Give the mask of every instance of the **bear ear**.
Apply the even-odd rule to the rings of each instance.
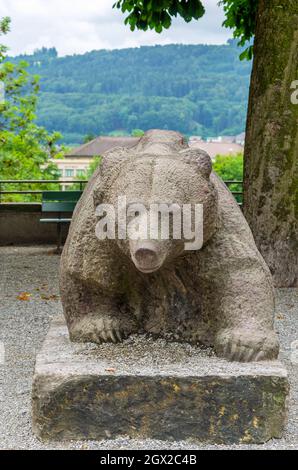
[[[204,176],[205,176],[208,180],[212,171],[212,162],[210,156],[204,151],[200,149],[198,151],[196,159],[199,169]]]
[[[93,199],[95,207],[102,203],[106,190],[110,187],[113,181],[117,176],[122,166],[130,155],[127,148],[118,147],[106,152],[102,155],[101,160],[99,166],[91,178],[94,182],[93,193]]]
[[[195,162],[197,166],[198,169],[202,175],[208,179],[209,179],[212,169],[212,162],[210,157],[207,152],[201,149],[197,148],[198,149],[188,149],[184,151],[180,152],[184,155],[184,159],[186,158],[187,162],[190,163]]]

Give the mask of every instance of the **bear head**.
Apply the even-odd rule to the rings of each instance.
[[[210,179],[212,168],[211,159],[207,153],[199,149],[192,149],[184,145],[179,151],[163,148],[163,152],[159,153],[158,149],[146,148],[141,152],[134,149],[115,149],[106,154],[102,161],[101,166],[95,178],[94,200],[95,206],[104,204],[112,206],[115,210],[115,241],[120,249],[131,259],[137,269],[144,273],[151,273],[158,270],[165,264],[185,252],[186,243],[189,242],[182,225],[183,214],[183,206],[191,210],[191,234],[200,227],[202,236],[202,243],[200,248],[204,246],[216,231],[217,221],[217,192]],[[126,226],[134,236],[123,235],[119,236],[119,198],[126,204],[125,217]],[[195,207],[202,207],[200,226],[195,225]],[[161,232],[162,218],[169,229],[165,238]],[[166,212],[157,212],[152,216],[152,208],[163,208]],[[180,220],[181,235],[174,234],[174,226],[179,229]],[[179,219],[179,207],[182,218]]]

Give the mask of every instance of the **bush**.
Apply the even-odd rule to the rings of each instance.
[[[225,181],[233,180],[239,181],[243,181],[243,155],[244,154],[240,153],[236,155],[217,155],[213,164],[213,168],[216,173]],[[242,184],[232,184],[228,185],[229,189],[233,192],[233,191],[240,192],[243,188]],[[235,195],[237,202],[242,202],[242,198],[241,195]]]

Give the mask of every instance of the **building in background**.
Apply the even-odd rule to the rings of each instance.
[[[213,160],[217,155],[235,155],[239,153],[243,153],[244,149],[245,137],[245,132],[235,136],[225,136],[209,137],[205,142],[201,137],[197,136],[192,136],[189,141],[189,145],[194,148],[200,148],[206,151],[210,156]]]
[[[235,137],[235,141],[236,143],[241,145],[244,146],[245,142],[245,132],[244,132],[240,134],[239,134]]]
[[[71,182],[75,179],[84,179],[87,170],[94,157],[99,156],[108,151],[116,147],[123,147],[130,148],[136,145],[140,138],[138,137],[119,137],[101,136],[87,143],[73,149],[65,155],[65,159],[52,159],[51,161],[56,164],[59,170],[61,180]],[[222,136],[211,138],[206,141],[202,140],[200,136],[192,136],[189,140],[189,145],[193,148],[200,148],[208,153],[213,160],[218,155],[235,155],[243,152],[243,147],[245,135],[244,133],[237,136]],[[65,190],[67,183],[62,186]]]
[[[65,159],[52,159],[51,161],[57,165],[60,175],[60,180],[72,182],[75,179],[84,179],[87,170],[94,157],[99,156],[115,147],[125,147],[130,148],[137,144],[140,138],[132,137],[117,137],[101,136],[87,143],[73,149],[65,155]],[[67,184],[63,184],[62,189],[66,188]]]

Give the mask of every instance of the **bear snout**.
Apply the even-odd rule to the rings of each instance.
[[[131,257],[135,265],[138,270],[144,273],[150,273],[156,271],[160,268],[164,261],[164,257],[160,255],[154,244],[137,244],[137,246],[131,246]]]
[[[153,250],[146,248],[141,248],[136,251],[135,256],[135,257],[137,261],[140,266],[154,266],[158,265],[158,262],[157,255]]]

